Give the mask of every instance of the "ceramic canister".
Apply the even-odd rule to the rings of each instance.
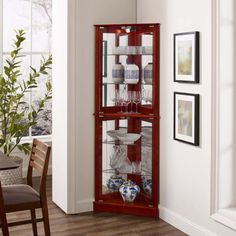
[[[145,179],[147,178],[142,177],[142,187],[145,193],[150,196],[152,195],[152,180],[151,178]]]
[[[152,84],[153,74],[153,65],[152,63],[148,63],[144,68],[144,80],[146,84]]]
[[[127,202],[132,203],[140,192],[140,190],[139,186],[135,184],[135,183],[130,180],[129,180],[125,182],[121,185],[121,186],[119,190],[120,193],[122,197],[124,202]]]
[[[107,186],[110,191],[114,192],[118,192],[121,185],[123,184],[124,180],[120,175],[113,175],[108,179],[107,184]]]
[[[130,84],[137,84],[139,81],[139,69],[137,65],[135,64],[127,64],[125,67],[125,74],[124,72],[125,78],[125,83]]]
[[[114,65],[112,69],[112,80],[115,84],[119,84],[124,82],[124,66],[120,63],[118,63]]]

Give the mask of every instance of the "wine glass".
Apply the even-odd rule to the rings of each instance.
[[[147,90],[143,89],[142,92],[142,99],[146,104],[147,102]]]
[[[149,90],[147,90],[143,89],[142,94],[143,100],[146,104],[150,102],[151,104],[152,102],[152,92]]]
[[[138,113],[137,108],[138,108],[138,104],[141,103],[142,95],[141,97],[141,92],[139,91],[133,91],[133,101],[136,105],[136,109],[135,113]]]
[[[115,89],[114,93],[112,93],[114,92],[110,93],[110,99],[114,104],[116,107],[118,102],[119,93],[118,89]]]
[[[137,91],[132,91],[130,95],[131,105],[131,109],[130,113],[135,113],[133,110],[133,106],[135,98],[135,92]]]
[[[120,113],[123,113],[124,97],[122,96],[124,96],[124,92],[126,91],[123,90],[118,90],[117,93],[117,103],[120,104],[121,108]]]
[[[150,90],[148,90],[148,94],[147,99],[150,104],[152,103],[152,91]]]
[[[132,98],[131,94],[132,96],[131,91],[126,91],[124,94],[124,103],[126,107],[126,111],[128,114],[128,106],[131,102],[131,98],[132,100],[131,96]]]

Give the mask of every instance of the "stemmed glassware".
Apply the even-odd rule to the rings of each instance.
[[[123,113],[123,106],[125,102],[124,101],[124,97],[125,91],[123,90],[117,90],[116,96],[117,98],[117,106],[119,104],[121,107],[120,113]]]
[[[127,91],[123,94],[124,102],[124,103],[126,107],[126,113],[128,113],[128,106],[131,102],[132,98],[132,92],[131,91]]]
[[[144,88],[142,91],[142,100],[147,103],[150,103],[148,102],[152,103],[152,92],[149,90],[145,90]]]
[[[136,109],[135,113],[138,113],[138,109],[137,108],[138,108],[138,104],[141,103],[142,97],[141,92],[139,91],[133,91],[132,96],[132,100],[134,104],[135,102],[136,108]]]
[[[152,91],[150,90],[142,89],[142,91],[128,91],[126,90],[128,89],[124,88],[120,90],[119,89],[115,89],[115,91],[111,96],[111,100],[114,102],[115,106],[121,105],[120,106],[121,108],[120,113],[125,113],[123,112],[130,113],[138,113],[138,103],[139,105],[142,101],[143,100],[146,104],[151,103],[152,103]],[[135,111],[133,111],[133,104],[135,104]],[[129,104],[131,104],[130,108],[130,112],[129,109]],[[123,108],[124,106],[125,108],[125,109]]]
[[[119,101],[119,90],[117,89],[115,89],[115,92],[111,94],[110,93],[110,98],[113,103],[114,101],[115,106],[117,106]]]

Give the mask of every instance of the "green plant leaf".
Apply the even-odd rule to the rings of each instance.
[[[41,63],[39,68],[30,67],[30,72],[28,77],[21,80],[18,79],[22,74],[21,64],[22,62],[21,58],[26,55],[21,54],[22,49],[22,43],[26,40],[24,30],[20,29],[16,31],[15,39],[13,41],[13,48],[9,56],[5,61],[3,71],[0,75],[0,146],[8,156],[17,146],[22,152],[29,153],[31,146],[28,144],[22,144],[21,141],[27,130],[32,126],[37,125],[37,121],[39,113],[42,112],[47,101],[51,99],[51,95],[52,87],[51,83],[46,80],[45,84],[46,88],[45,94],[39,101],[38,105],[32,106],[30,110],[28,105],[24,100],[25,95],[33,89],[37,88],[38,86],[37,80],[43,75],[47,75],[49,70],[51,69],[52,59],[52,54],[47,58],[42,57]]]

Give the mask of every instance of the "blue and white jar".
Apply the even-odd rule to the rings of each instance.
[[[135,64],[127,64],[125,67],[125,72],[124,74],[125,80],[124,80],[126,84],[137,84],[139,81],[139,67]]]
[[[118,192],[121,185],[123,184],[124,180],[120,175],[112,175],[107,181],[107,185],[108,189],[112,192]]]
[[[153,65],[152,63],[148,63],[144,68],[144,82],[147,84],[152,84],[153,78]]]
[[[145,177],[142,177],[142,187],[144,191],[147,195],[152,196],[152,179],[150,178],[146,179]]]
[[[115,84],[119,84],[124,82],[124,66],[120,63],[116,64],[115,64],[112,69],[112,80]]]
[[[121,185],[121,186],[119,190],[120,193],[122,197],[124,202],[132,203],[140,192],[140,190],[139,186],[135,184],[135,183],[130,180],[129,180],[125,182]]]

